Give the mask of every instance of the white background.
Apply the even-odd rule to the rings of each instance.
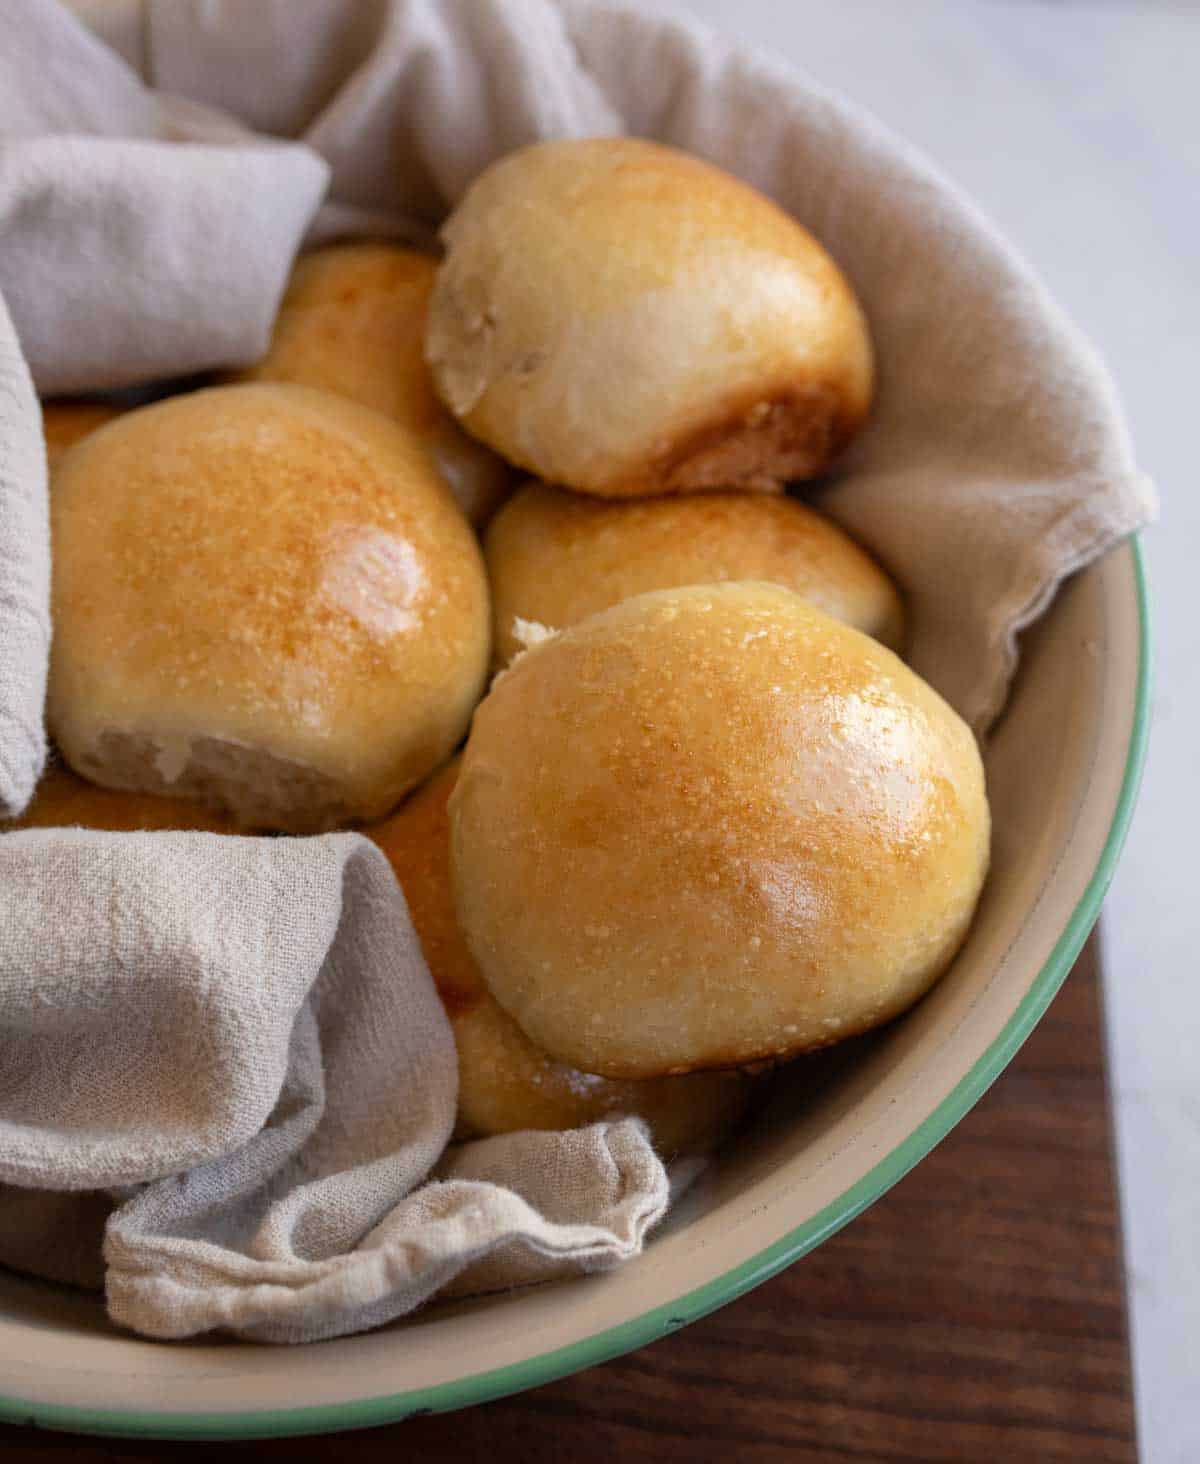
[[[1142,465],[1157,481],[1164,507],[1163,523],[1144,537],[1155,617],[1156,687],[1150,760],[1134,828],[1105,912],[1106,988],[1142,1458],[1150,1464],[1200,1464],[1200,877],[1200,357],[1200,0],[750,0],[677,0],[677,4],[745,42],[774,53],[859,102],[924,149],[989,212],[1105,354],[1124,397]]]

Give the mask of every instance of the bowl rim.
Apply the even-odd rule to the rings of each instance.
[[[654,1342],[745,1294],[818,1246],[882,1196],[932,1150],[975,1105],[1016,1054],[1064,982],[1095,923],[1121,853],[1137,799],[1149,736],[1151,673],[1151,615],[1144,557],[1137,534],[1129,538],[1138,621],[1137,642],[1138,663],[1133,717],[1120,790],[1106,839],[1090,878],[1049,955],[1009,1019],[978,1060],[934,1110],[870,1170],[829,1204],[749,1259],[679,1297],[580,1340],[517,1362],[443,1383],[349,1402],[287,1409],[187,1412],[100,1410],[0,1396],[0,1421],[95,1435],[189,1439],[265,1438],[349,1431],[472,1406],[544,1384],[604,1362]]]

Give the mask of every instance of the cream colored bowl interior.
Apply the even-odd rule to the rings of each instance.
[[[448,1407],[530,1385],[645,1342],[726,1300],[842,1224],[916,1160],[976,1097],[1031,1024],[1085,930],[1115,851],[1141,733],[1140,607],[1135,549],[1126,546],[1070,583],[1044,621],[1024,639],[1022,667],[1010,706],[986,758],[996,828],[993,870],[969,941],[945,981],[904,1020],[840,1057],[791,1067],[746,1133],[716,1160],[639,1259],[608,1275],[429,1310],[372,1334],[289,1350],[210,1340],[186,1345],[153,1344],[114,1331],[96,1300],[0,1272],[0,1391],[5,1417],[34,1414],[63,1426],[188,1434],[298,1431],[383,1421],[419,1407]],[[57,1409],[100,1411],[106,1418],[59,1413]]]

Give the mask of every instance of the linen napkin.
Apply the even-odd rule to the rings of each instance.
[[[160,1338],[224,1327],[260,1340],[304,1342],[376,1325],[411,1309],[450,1283],[477,1290],[603,1267],[634,1253],[667,1204],[667,1178],[640,1122],[628,1118],[563,1134],[516,1134],[444,1152],[456,1117],[457,1075],[454,1042],[390,867],[378,849],[361,835],[267,839],[184,833],[124,835],[75,830],[27,830],[0,837],[0,1182],[0,1228],[0,1258],[69,1282],[93,1283],[102,1225],[108,1308],[114,1320]]]
[[[833,252],[861,295],[879,351],[881,396],[871,426],[814,498],[880,556],[908,597],[912,662],[982,734],[1003,706],[1021,631],[1049,602],[1061,580],[1147,521],[1154,510],[1102,365],[1007,245],[950,184],[871,119],[804,77],[731,48],[701,28],[598,0],[89,0],[104,45],[54,0],[21,0],[0,47],[0,276],[21,349],[0,315],[0,798],[14,812],[33,787],[45,752],[40,713],[49,627],[44,469],[24,351],[38,391],[95,390],[247,360],[262,348],[293,252],[307,240],[368,233],[427,239],[477,172],[496,156],[536,137],[630,131],[684,146],[744,176],[792,211]],[[454,1152],[433,1170],[453,1110],[452,1051],[391,873],[355,836],[280,841],[52,832],[0,835],[0,1178],[36,1197],[27,1208],[0,1191],[0,1248],[18,1264],[35,1258],[22,1214],[68,1241],[104,1229],[110,1311],[149,1335],[178,1336],[218,1326],[268,1340],[307,1340],[377,1323],[448,1287],[493,1286],[612,1264],[635,1252],[667,1203],[666,1177],[639,1124],[615,1121],[569,1135],[515,1136]],[[83,1279],[91,1252],[80,1244],[40,1264]]]
[[[50,636],[50,556],[46,458],[38,403],[29,373],[0,292],[0,819],[24,808],[43,769],[47,752],[42,710],[46,690]]]

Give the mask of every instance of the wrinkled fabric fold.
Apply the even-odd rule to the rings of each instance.
[[[475,1269],[478,1286],[500,1286],[613,1264],[634,1253],[667,1206],[667,1178],[641,1123],[627,1119],[568,1134],[514,1135],[445,1153],[456,1115],[457,1069],[453,1037],[390,867],[376,846],[354,833],[303,840],[38,829],[0,837],[0,1262],[84,1285],[96,1280],[98,1227],[106,1222],[105,1287],[113,1319],[155,1337],[179,1337],[219,1327],[264,1340],[299,1341],[356,1331],[402,1314]]]
[[[107,1301],[113,1320],[151,1336],[170,1339],[221,1328],[258,1341],[294,1343],[322,1340],[386,1323],[415,1309],[433,1295],[483,1292],[609,1268],[638,1253],[646,1233],[666,1212],[667,1178],[639,1120],[627,1119],[563,1133],[520,1133],[462,1146],[448,1154],[436,1179],[384,1208],[381,1218],[353,1243],[328,1244],[329,1197],[319,1200],[319,1230],[298,1236],[287,1227],[262,1244],[272,1216],[260,1224],[252,1242],[239,1246],[213,1244],[209,1185],[235,1182],[235,1166],[225,1164],[189,1177],[196,1184],[167,1182],[150,1187],[109,1220],[105,1245]],[[368,1212],[359,1202],[351,1211],[356,1221]]]

